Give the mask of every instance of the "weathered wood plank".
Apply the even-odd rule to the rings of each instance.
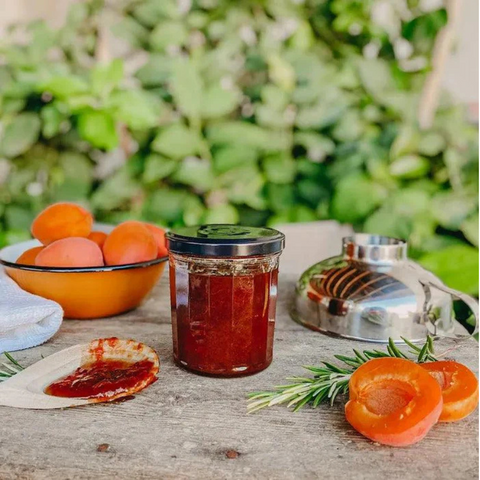
[[[342,401],[332,407],[306,408],[295,415],[282,406],[246,416],[245,394],[250,391],[265,389],[283,382],[285,377],[301,373],[301,364],[316,364],[320,359],[369,345],[316,334],[292,322],[286,311],[287,298],[293,284],[283,275],[281,282],[273,366],[258,375],[239,379],[214,379],[190,374],[173,365],[167,280],[163,279],[152,297],[142,308],[113,319],[90,321],[65,321],[60,332],[53,340],[37,348],[15,353],[16,358],[27,365],[62,348],[97,337],[114,335],[134,338],[152,345],[160,354],[162,371],[158,381],[133,400],[122,403],[90,406],[62,411],[29,411],[0,407],[0,478],[69,479],[219,478],[298,479],[308,478],[411,479],[478,479],[478,413],[457,424],[438,424],[423,442],[410,448],[396,449],[376,445],[354,432],[344,420]],[[471,341],[455,352],[455,358],[478,371],[478,343]],[[109,451],[97,452],[97,446],[106,443],[110,445]],[[438,348],[448,348],[444,341]]]

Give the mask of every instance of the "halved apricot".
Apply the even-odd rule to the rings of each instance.
[[[43,250],[45,248],[42,246],[38,246],[27,250],[20,255],[17,260],[16,263],[24,265],[35,265],[35,260],[39,252]]]
[[[43,244],[47,245],[57,240],[69,237],[86,237],[90,234],[93,222],[93,217],[90,212],[78,205],[71,203],[57,203],[48,207],[38,214],[32,223],[31,230],[32,235]]]
[[[96,243],[100,248],[103,248],[103,246],[107,237],[107,234],[103,232],[99,231],[92,231],[88,236],[87,238],[92,241]]]
[[[359,367],[352,375],[349,382],[350,398],[345,408],[346,418],[353,428],[366,437],[376,442],[393,446],[405,446],[413,444],[421,440],[438,420],[442,410],[442,393],[439,385],[423,368],[411,361],[399,358],[378,358],[369,361]]]
[[[439,419],[440,422],[452,422],[460,420],[466,417],[475,410],[479,402],[479,386],[477,378],[472,371],[462,364],[452,361],[437,361],[425,363],[421,365],[439,384],[442,390],[443,400],[443,405],[442,412]]]
[[[107,265],[118,265],[136,263],[149,261],[157,258],[158,248],[154,237],[151,232],[143,223],[136,221],[127,221],[119,225],[108,235],[103,247],[104,258]]]
[[[82,237],[70,237],[55,241],[44,248],[36,257],[35,264],[39,266],[50,267],[92,267],[103,266],[104,264],[102,251],[95,242]]]
[[[154,237],[157,244],[158,249],[157,258],[164,257],[168,255],[168,251],[166,246],[165,235],[165,230],[153,224],[145,223],[145,225],[150,231]]]

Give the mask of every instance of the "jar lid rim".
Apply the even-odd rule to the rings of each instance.
[[[264,255],[281,252],[284,247],[285,238],[284,234],[275,229],[264,227],[253,227],[228,224],[209,224],[189,227],[181,227],[168,232],[166,236],[169,250],[176,253],[211,256],[245,256]]]

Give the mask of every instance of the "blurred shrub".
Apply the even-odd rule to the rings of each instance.
[[[62,30],[52,32],[42,23],[30,24],[28,42],[9,41],[1,47],[0,76],[0,152],[1,244],[26,238],[33,214],[46,204],[63,198],[88,204],[101,220],[112,222],[134,217],[169,225],[234,222],[258,225],[332,218],[353,224],[357,229],[410,239],[411,253],[451,285],[473,294],[478,292],[478,156],[476,128],[465,122],[463,109],[443,97],[432,129],[420,131],[416,120],[419,95],[429,66],[434,38],[446,21],[445,9],[424,10],[430,2],[406,2],[338,0],[272,0],[235,2],[227,0],[128,0],[113,3],[121,18],[114,28],[115,34],[127,40],[133,50],[126,59],[142,50],[147,59],[132,78],[126,78],[121,59],[107,64],[95,63],[101,1],[75,4]]]

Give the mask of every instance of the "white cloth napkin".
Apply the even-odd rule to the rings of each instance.
[[[44,343],[58,331],[63,319],[63,311],[60,305],[52,301],[29,293],[23,290],[5,273],[4,268],[0,265],[0,353],[26,349]]]

